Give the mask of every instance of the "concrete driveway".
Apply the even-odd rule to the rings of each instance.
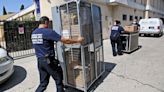
[[[97,92],[164,92],[164,36],[159,38],[155,37],[140,37],[139,39],[139,43],[141,47],[140,49],[130,54],[125,54],[122,56],[113,57],[112,54],[110,42],[109,40],[105,40],[104,43],[104,54],[106,67],[106,71],[99,81],[97,81],[93,87],[92,91]],[[39,75],[38,75],[36,59],[34,56],[26,58],[22,59],[20,59],[15,61],[15,66],[16,70],[14,74],[5,84],[1,85],[0,86],[0,92],[6,91],[7,92],[34,92],[37,87],[39,83]],[[51,79],[47,89],[46,92],[55,92],[56,90],[54,81]],[[70,92],[78,92],[76,91],[67,91]]]

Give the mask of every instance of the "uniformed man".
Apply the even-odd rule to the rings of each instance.
[[[122,43],[120,35],[122,31],[124,31],[123,27],[120,26],[121,22],[117,20],[114,22],[114,24],[111,29],[111,33],[110,37],[112,48],[113,56],[117,56],[117,54],[120,55],[124,54],[122,52]],[[116,48],[117,45],[117,50]]]
[[[57,89],[57,92],[64,92],[63,84],[62,79],[63,81],[63,72],[58,60],[55,59],[54,42],[55,40],[56,42],[60,41],[67,44],[80,43],[84,41],[83,37],[80,37],[77,39],[76,40],[62,37],[54,31],[53,30],[48,28],[49,22],[49,18],[45,16],[42,16],[39,21],[40,23],[38,28],[34,30],[31,37],[32,39],[33,47],[34,47],[38,63],[38,67],[40,78],[40,83],[37,89],[36,88],[36,92],[43,92],[46,88],[49,82],[50,75],[55,80]]]

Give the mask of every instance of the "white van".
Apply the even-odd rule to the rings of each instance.
[[[142,19],[139,21],[140,27],[140,32],[139,30],[140,35],[143,34],[154,34],[152,35],[162,36],[163,34],[163,23],[161,19],[157,18],[150,18],[148,19]]]

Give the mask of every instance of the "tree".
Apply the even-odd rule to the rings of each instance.
[[[5,7],[3,5],[3,15],[7,15],[7,13]]]
[[[24,9],[24,5],[22,3],[20,10],[23,10]]]

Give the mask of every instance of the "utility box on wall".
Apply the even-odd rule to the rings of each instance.
[[[57,43],[57,55],[59,60],[61,61],[62,67],[64,71],[64,81],[65,85],[73,87],[83,91],[86,92],[95,81],[102,75],[105,70],[104,62],[103,47],[102,31],[101,18],[101,12],[100,7],[92,4],[92,3],[81,1],[80,0],[76,1],[74,0],[62,5],[58,6],[52,8],[53,20],[53,27],[56,32],[67,38],[77,39],[80,36],[84,37],[85,41],[81,44],[76,44],[68,45],[70,44]]]

